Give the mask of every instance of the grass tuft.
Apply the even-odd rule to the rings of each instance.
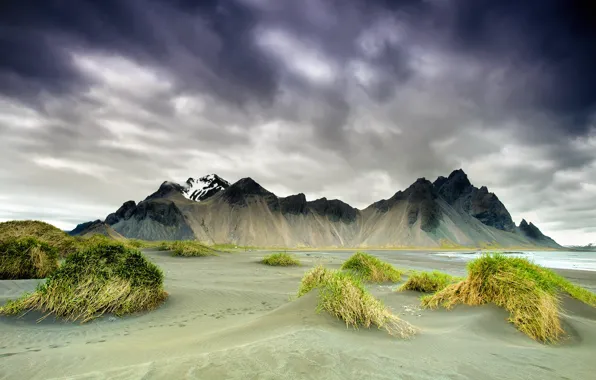
[[[126,239],[125,244],[133,248],[139,249],[141,248],[145,248],[149,246],[148,242],[142,241],[144,240],[134,239]]]
[[[433,293],[442,290],[451,284],[462,280],[462,278],[456,277],[437,271],[430,272],[413,272],[408,279],[397,291],[411,290],[420,292]]]
[[[320,265],[306,273],[302,279],[298,294],[298,298],[315,289],[319,289],[319,300],[317,311],[325,311],[346,323],[346,326],[355,328],[364,327],[368,328],[372,325],[385,330],[392,336],[406,338],[413,335],[416,331],[414,327],[391,313],[382,302],[372,296],[365,288],[360,279],[347,272],[329,270]]]
[[[160,243],[158,247],[159,250],[168,251],[173,251],[173,256],[192,257],[198,257],[217,256],[217,251],[207,246],[196,241],[192,241],[165,241]]]
[[[77,251],[78,248],[76,239],[65,232],[50,224],[44,222],[31,220],[23,221],[9,221],[0,223],[0,241],[4,241],[8,239],[32,237],[57,249],[60,256],[65,257]]]
[[[86,322],[96,318],[106,313],[112,313],[121,316],[127,314],[154,309],[166,299],[167,294],[163,289],[163,273],[157,266],[149,261],[137,250],[131,249],[120,243],[112,242],[102,242],[83,251],[70,255],[60,267],[48,277],[46,281],[38,286],[35,292],[27,294],[14,301],[10,301],[0,309],[0,314],[9,315],[18,315],[35,309],[46,314],[42,319],[52,314],[67,320]]]
[[[376,257],[362,252],[358,252],[353,255],[342,265],[341,269],[349,271],[356,276],[360,277],[363,281],[370,282],[396,282],[400,281],[402,272],[398,270],[388,263],[382,261]]]
[[[510,312],[509,321],[515,325],[518,329],[537,341],[548,343],[554,343],[561,339],[564,332],[561,326],[560,317],[560,304],[558,293],[562,291],[592,306],[596,306],[596,296],[587,290],[573,284],[552,271],[532,263],[524,258],[510,257],[500,254],[485,254],[481,258],[471,261],[468,265],[468,277],[463,281],[450,285],[433,295],[423,297],[421,305],[431,308],[441,307],[450,308],[457,304],[478,305],[492,302]]]
[[[38,279],[46,277],[58,268],[58,250],[44,242],[32,237],[26,237],[24,238],[10,238],[0,242],[0,280],[13,279]]]
[[[299,260],[293,256],[286,253],[277,253],[266,256],[260,261],[264,264],[272,266],[297,266],[301,265]]]

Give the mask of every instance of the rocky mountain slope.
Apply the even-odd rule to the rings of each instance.
[[[124,239],[124,237],[113,229],[110,225],[100,220],[95,220],[77,225],[75,229],[69,232],[68,233],[72,236],[78,236],[87,237],[98,234],[106,236],[116,240]]]
[[[485,187],[478,188],[472,185],[463,170],[456,170],[447,177],[439,177],[433,183],[421,177],[404,191],[399,191],[390,198],[376,202],[361,211],[339,200],[320,199],[308,201],[303,193],[279,198],[250,178],[244,178],[232,184],[213,174],[196,180],[190,178],[183,184],[165,181],[156,192],[137,204],[133,201],[126,202],[114,213],[107,216],[105,223],[124,236],[149,240],[178,239],[196,239],[210,243],[230,243],[242,245],[300,247],[454,247],[458,246],[481,247],[560,247],[557,243],[542,234],[536,226],[523,220],[517,227],[500,199]]]

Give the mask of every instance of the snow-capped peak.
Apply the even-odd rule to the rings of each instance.
[[[225,189],[231,185],[228,182],[215,174],[209,174],[198,179],[190,178],[182,185],[183,189],[183,195],[187,198],[194,201],[202,201],[212,196],[218,192]]]

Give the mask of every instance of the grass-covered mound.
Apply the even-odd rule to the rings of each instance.
[[[433,308],[440,306],[450,308],[457,304],[477,305],[492,303],[504,308],[510,313],[509,321],[515,325],[519,330],[536,340],[548,343],[556,342],[561,338],[564,332],[561,326],[560,317],[560,304],[558,296],[558,292],[562,291],[581,301],[596,307],[596,295],[571,283],[552,271],[534,264],[523,258],[510,257],[500,254],[487,255],[468,263],[468,277],[462,281],[451,285],[433,295],[426,296],[422,300],[423,306]]]
[[[65,232],[50,224],[39,221],[25,220],[27,221],[10,221],[0,223],[0,241],[4,241],[13,238],[18,238],[33,237],[40,241],[45,243],[57,249],[60,256],[64,257],[77,251],[78,248],[76,239]]]
[[[128,248],[122,244],[102,242],[86,250],[70,255],[59,269],[52,273],[44,283],[39,285],[35,292],[24,295],[16,301],[10,301],[0,309],[0,314],[9,315],[18,315],[31,310],[37,310],[49,315],[53,314],[67,320],[86,322],[107,313],[113,313],[119,316],[131,313],[154,309],[166,299],[167,294],[163,289],[163,273],[158,267],[146,259],[139,251]]]
[[[24,238],[11,238],[0,241],[0,280],[13,279],[38,279],[46,277],[58,268],[58,250],[44,242],[31,237]]]
[[[319,302],[317,311],[326,311],[330,314],[344,321],[346,325],[355,328],[364,327],[369,328],[372,324],[394,336],[405,338],[414,334],[416,330],[413,326],[394,315],[384,306],[382,302],[372,296],[365,288],[360,279],[347,272],[336,271],[327,269],[319,265],[306,273],[302,279],[298,294],[298,298],[315,289],[319,289]]]
[[[267,256],[263,258],[261,262],[264,264],[272,266],[300,266],[300,261],[293,256],[286,253],[276,253]]]
[[[196,257],[217,256],[217,251],[212,248],[200,243],[200,242],[187,240],[189,241],[166,241],[159,243],[158,249],[166,251],[172,251],[174,256],[192,257]]]
[[[376,257],[362,252],[358,252],[353,255],[342,265],[341,269],[346,270],[359,277],[364,281],[369,282],[397,282],[401,280],[401,272],[388,263],[382,261]]]
[[[398,289],[399,291],[410,290],[421,292],[432,293],[442,290],[451,284],[463,279],[456,277],[437,271],[430,272],[413,272],[405,283]]]

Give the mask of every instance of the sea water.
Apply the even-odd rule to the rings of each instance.
[[[516,251],[502,253],[513,256],[526,258],[535,263],[542,266],[555,269],[564,269],[575,270],[596,271],[596,252],[559,251]],[[434,255],[444,257],[456,260],[469,261],[480,257],[483,252],[470,252],[466,253],[460,252],[441,252]]]

